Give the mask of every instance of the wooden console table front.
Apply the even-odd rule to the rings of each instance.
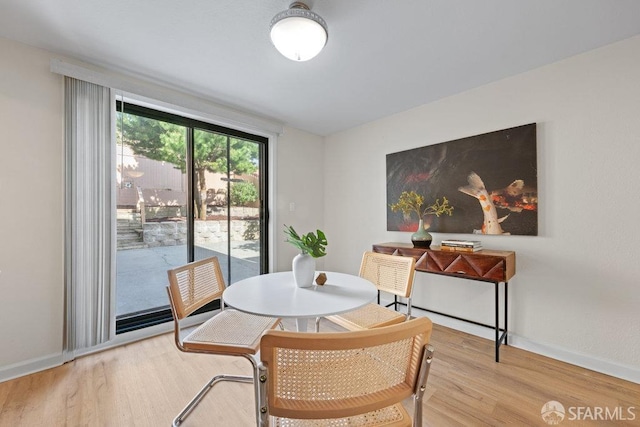
[[[409,244],[392,242],[372,245],[374,252],[403,256],[413,256],[416,260],[415,271],[494,283],[495,293],[495,325],[489,325],[415,306],[417,308],[430,312],[491,328],[495,330],[495,360],[499,363],[499,347],[503,343],[507,346],[508,294],[508,282],[515,274],[515,252],[511,251],[483,250],[475,252],[465,252],[441,250],[440,247],[424,248],[416,248]],[[499,282],[504,283],[504,328],[499,327]]]

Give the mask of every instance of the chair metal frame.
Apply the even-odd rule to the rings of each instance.
[[[251,363],[253,372],[251,376],[244,376],[224,374],[217,375],[210,379],[177,416],[173,419],[172,426],[176,427],[180,425],[213,387],[218,383],[224,381],[230,381],[254,384],[254,393],[256,401],[256,419],[258,423],[260,416],[258,409],[260,396],[259,385],[255,379],[258,378],[258,361],[256,355],[258,350],[260,334],[256,338],[255,343],[249,344],[238,343],[232,344],[200,340],[196,342],[191,342],[187,340],[207,326],[209,322],[225,321],[224,317],[230,315],[237,316],[251,320],[260,317],[225,308],[221,296],[226,286],[224,280],[217,257],[211,257],[199,261],[195,261],[173,269],[168,270],[169,284],[167,290],[174,321],[174,340],[178,349],[183,352],[234,356],[243,357]],[[200,308],[216,299],[220,299],[220,311],[185,337],[181,337],[182,328],[181,321]],[[280,324],[280,319],[265,318],[259,322],[267,325],[263,332]],[[189,289],[186,296],[181,292],[179,275],[186,275]],[[212,289],[206,289],[201,295],[196,283],[203,280],[208,282],[204,286]]]
[[[378,288],[378,299],[377,304],[370,304],[357,310],[340,315],[327,316],[327,319],[349,330],[355,330],[385,326],[410,320],[412,312],[412,293],[415,271],[415,259],[411,257],[402,257],[368,251],[363,254],[359,276],[371,281]],[[392,305],[397,309],[398,302],[397,297],[406,298],[407,311],[406,315],[400,313],[396,316],[392,316],[385,320],[374,322],[359,321],[356,317],[374,313],[384,313],[383,309],[393,313],[396,311],[387,308]],[[382,291],[394,295],[394,302],[386,306],[380,306],[380,295]],[[316,332],[319,332],[319,318],[316,318]]]
[[[432,331],[432,323],[428,318],[422,317],[397,324],[378,328],[355,331],[310,334],[306,333],[272,330],[267,331],[261,340],[259,370],[261,413],[259,427],[270,427],[272,421],[279,426],[311,425],[308,420],[314,420],[314,425],[359,425],[355,419],[375,419],[377,413],[393,410],[402,417],[392,422],[387,420],[382,424],[371,423],[365,425],[406,426],[421,427],[423,415],[422,403],[434,351],[428,342]],[[402,407],[402,400],[413,396],[413,417]],[[353,370],[359,370],[353,378],[343,379],[344,373]]]

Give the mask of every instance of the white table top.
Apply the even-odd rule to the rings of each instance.
[[[373,301],[377,296],[377,288],[369,281],[357,276],[334,272],[325,272],[328,281],[322,286],[314,285],[308,288],[298,288],[294,281],[292,271],[260,275],[242,280],[227,287],[223,294],[223,300],[229,306],[241,311],[266,316],[304,319],[328,316],[345,312],[359,308]]]

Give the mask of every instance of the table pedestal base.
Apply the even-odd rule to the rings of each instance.
[[[306,318],[296,318],[296,324],[297,332],[306,332],[308,327],[308,319]]]

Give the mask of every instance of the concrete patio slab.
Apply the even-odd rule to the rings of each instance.
[[[185,264],[187,260],[187,250],[186,245],[138,249],[123,250],[117,251],[116,264],[117,275],[116,282],[116,316],[147,310],[158,307],[165,307],[169,305],[165,288],[168,283],[166,270]],[[219,260],[227,285],[243,279],[260,274],[259,253],[259,245],[257,241],[231,242],[231,256],[228,256],[229,249],[226,242],[200,245],[195,248],[195,259],[201,259],[211,256],[217,256]],[[229,271],[231,276],[229,280]]]

